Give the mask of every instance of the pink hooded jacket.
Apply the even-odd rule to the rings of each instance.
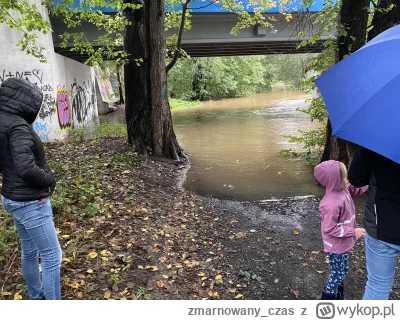
[[[314,175],[318,182],[326,188],[326,193],[319,206],[321,218],[321,230],[324,247],[324,251],[337,254],[345,253],[352,249],[355,243],[355,230],[356,226],[355,217],[355,207],[352,198],[354,196],[360,195],[367,191],[368,187],[356,188],[349,184],[343,191],[342,186],[339,161],[330,160],[322,163],[315,167],[314,171]]]

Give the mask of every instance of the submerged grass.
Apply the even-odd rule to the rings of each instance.
[[[178,99],[171,98],[169,100],[171,108],[172,109],[184,108],[201,106],[203,103],[200,101],[190,101]]]

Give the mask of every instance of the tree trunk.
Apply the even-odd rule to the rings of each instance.
[[[369,6],[370,0],[342,0],[342,3],[340,11],[340,25],[346,27],[347,35],[338,37],[338,43],[337,62],[341,61],[343,58],[357,50],[365,44],[367,36],[368,13],[367,9]],[[327,132],[325,146],[322,161],[332,159],[340,161],[344,163],[348,166],[352,159],[354,148],[353,144],[344,140],[333,137],[330,122],[328,119],[327,128]]]
[[[140,1],[144,4],[140,9],[132,10],[128,9],[124,12],[131,25],[127,26],[125,38],[125,51],[130,54],[130,62],[125,65],[125,94],[126,118],[129,143],[135,146],[137,152],[146,156],[151,155],[179,160],[185,156],[177,141],[173,128],[170,108],[167,91],[167,77],[165,61],[165,55],[166,49],[164,23],[165,15],[164,8],[165,0],[160,0],[126,0],[136,4]],[[135,59],[142,59],[141,63]]]
[[[379,0],[377,5],[377,9],[374,14],[373,18],[372,23],[373,28],[369,31],[368,36],[368,41],[372,40],[376,36],[386,30],[396,25],[400,24],[400,0]],[[384,12],[378,9],[385,9],[389,8],[393,4],[396,6],[388,12]]]

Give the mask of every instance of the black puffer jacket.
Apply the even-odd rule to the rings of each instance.
[[[349,170],[349,182],[356,187],[360,187],[369,184],[368,197],[365,210],[364,223],[365,228],[369,235],[377,239],[393,244],[400,245],[400,164],[397,163],[381,155],[359,146],[357,146],[354,158]]]
[[[0,87],[0,170],[3,174],[2,196],[15,201],[29,201],[38,200],[50,196],[54,190],[56,182],[54,177],[45,159],[45,153],[40,139],[32,127],[32,124],[35,120],[40,110],[43,97],[41,90],[38,87],[26,80],[18,78],[9,78],[2,83]]]

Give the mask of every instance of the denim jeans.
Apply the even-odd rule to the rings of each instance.
[[[387,300],[391,291],[393,284],[395,275],[397,260],[400,250],[400,245],[396,245],[384,242],[376,239],[367,234],[365,235],[365,246],[367,265],[368,279],[365,292],[362,300]]]
[[[3,197],[2,198],[3,205],[6,211],[12,215],[20,239],[21,249],[21,260],[23,276],[26,282],[30,298],[34,300],[40,300],[44,298],[47,300],[60,300],[60,267],[62,258],[62,254],[52,217],[52,211],[51,204],[49,199],[24,202],[13,201]],[[42,283],[40,278],[39,263],[38,257],[39,253],[42,261]]]

